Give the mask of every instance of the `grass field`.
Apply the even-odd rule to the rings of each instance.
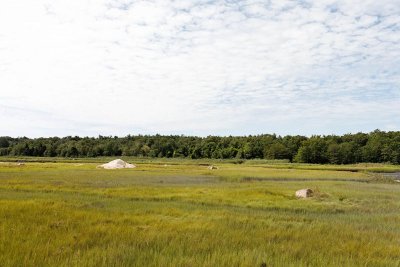
[[[260,266],[264,263],[268,266],[400,266],[400,184],[377,173],[400,171],[400,166],[364,164],[347,166],[332,166],[291,164],[283,162],[249,161],[238,164],[233,161],[212,161],[129,159],[138,165],[136,169],[114,170],[95,169],[99,162],[105,162],[109,159],[64,160],[58,159],[47,162],[43,159],[25,158],[26,164],[18,167],[13,158],[4,158],[0,164],[0,266]],[[296,199],[293,192],[302,188],[312,188],[316,195],[309,199]],[[211,163],[217,165],[220,169],[209,171],[205,165]]]

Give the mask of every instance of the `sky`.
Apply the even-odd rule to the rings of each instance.
[[[309,0],[234,1],[160,0],[143,1],[121,0],[1,0],[0,5],[0,136],[26,136],[30,137],[78,135],[82,136],[143,134],[226,135],[243,135],[269,133],[284,135],[340,134],[372,131],[376,129],[387,131],[400,129],[400,0]]]

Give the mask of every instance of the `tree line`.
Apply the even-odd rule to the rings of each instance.
[[[62,138],[56,137],[31,139],[26,137],[13,138],[4,136],[0,138],[0,156],[25,156],[48,157],[69,157],[73,158],[82,157],[121,156],[183,158],[199,159],[203,158],[222,159],[286,159],[292,162],[346,164],[364,162],[387,163],[400,164],[400,131],[387,132],[376,130],[370,133],[345,134],[341,136],[335,135],[321,136],[317,135],[309,137],[301,136],[278,136],[274,134],[266,134],[251,136],[231,136],[225,137],[215,136],[201,137],[172,135],[168,136],[162,135],[140,135],[121,137],[104,136],[90,137],[67,136]]]

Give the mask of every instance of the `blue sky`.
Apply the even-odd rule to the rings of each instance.
[[[289,134],[339,134],[362,131],[367,132],[378,128],[382,130],[400,130],[400,0],[304,1],[201,1],[61,0],[2,0],[0,6],[0,134],[13,136],[118,135],[134,134],[241,135],[266,133]]]

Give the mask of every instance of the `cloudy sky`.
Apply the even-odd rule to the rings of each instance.
[[[338,134],[378,129],[385,130],[400,130],[400,0],[302,0],[238,1],[98,0],[1,0],[0,5],[0,135],[20,136],[111,135],[139,134],[240,135],[266,133],[289,134]]]

